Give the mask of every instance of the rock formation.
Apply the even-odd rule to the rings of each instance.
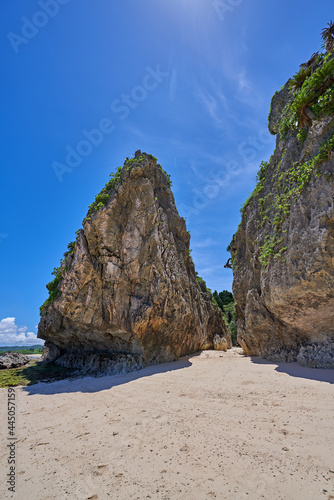
[[[243,207],[241,223],[230,245],[234,272],[233,291],[236,302],[238,341],[246,354],[261,356],[274,361],[297,361],[304,366],[334,368],[334,212],[333,201],[334,154],[334,61],[333,54],[315,56],[274,97],[269,118],[269,131],[277,136],[276,149],[269,162],[262,162],[258,175],[258,183],[253,193]]]
[[[186,229],[185,221],[178,215],[168,176],[152,156],[138,151],[133,159],[127,160],[96,198],[89,211],[75,242],[71,243],[60,268],[54,270],[55,280],[47,286],[51,295],[42,308],[38,337],[46,340],[48,359],[52,359],[65,366],[112,373],[137,369],[144,365],[174,360],[183,355],[214,346],[224,349],[231,346],[231,340],[220,311],[213,303],[211,295],[197,277],[189,250],[190,236]]]
[[[30,361],[29,357],[20,353],[14,352],[7,352],[3,353],[0,353],[0,369],[18,368],[19,367],[26,365]]]

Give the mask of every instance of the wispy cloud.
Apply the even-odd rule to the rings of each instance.
[[[233,124],[239,129],[256,129],[260,127],[258,120],[258,109],[263,103],[262,97],[259,93],[253,86],[244,68],[240,68],[226,74],[225,86],[233,86],[236,90],[228,99],[222,91],[223,84],[214,80],[208,76],[204,84],[195,83],[193,92],[195,100],[201,104],[205,111],[211,118],[216,128],[223,130],[226,136],[231,140],[236,140],[238,134],[234,129]],[[242,117],[235,109],[235,101],[241,102],[248,105],[257,113],[253,116],[248,113],[244,113]]]
[[[244,128],[248,126],[252,127],[255,124],[248,124],[245,122],[249,120],[249,113],[244,113],[246,119],[240,120],[240,114],[236,113],[235,108],[235,100],[247,105],[258,114],[259,107],[266,106],[267,102],[263,97],[261,90],[254,84],[249,70],[251,61],[250,50],[248,43],[248,22],[245,20],[238,34],[238,44],[233,44],[229,43],[234,36],[227,25],[225,32],[225,40],[221,43],[220,58],[210,58],[211,48],[207,46],[208,57],[203,60],[201,70],[202,77],[199,88],[195,88],[195,96],[199,102],[203,105],[218,127],[223,128],[227,125],[233,123]],[[228,123],[225,121],[228,117]]]
[[[246,70],[244,69],[237,75],[238,85],[238,92],[245,92],[249,93],[252,89],[251,84],[247,77]]]
[[[219,265],[208,266],[204,268],[203,268],[199,266],[200,273],[198,274],[202,274],[201,273],[206,276],[212,276],[216,274],[217,272],[218,271],[224,269],[224,265],[223,264]]]
[[[207,285],[210,289],[215,290],[221,291],[224,289],[230,289],[232,282],[232,271],[224,268],[225,261],[218,263],[214,263],[214,257],[212,254],[212,259],[213,263],[211,265],[207,265],[208,261],[207,255],[204,259],[204,254],[199,254],[198,252],[194,252],[195,254],[194,256],[195,268],[199,275],[206,281]],[[227,261],[228,256],[226,256]]]
[[[216,127],[220,128],[224,130],[229,130],[229,121],[227,105],[227,101],[224,95],[220,89],[219,93],[210,91],[206,88],[201,87],[199,84],[195,84],[194,92],[194,96],[197,101],[201,104],[207,113],[213,121]]]
[[[257,112],[264,104],[264,100],[262,95],[259,90],[254,87],[249,77],[245,68],[241,68],[234,76],[237,89],[234,95],[235,99],[247,105],[252,108]]]
[[[19,327],[15,321],[15,317],[7,317],[0,321],[0,346],[29,345],[40,344],[44,343],[42,340],[38,339],[36,333],[32,332],[29,332],[27,326]]]
[[[191,246],[196,249],[197,248],[208,248],[218,244],[218,241],[216,241],[212,238],[206,238],[205,240],[201,241],[196,241],[192,242]]]

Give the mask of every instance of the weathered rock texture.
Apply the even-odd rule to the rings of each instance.
[[[292,101],[293,96],[287,85],[273,97],[268,129],[277,135],[276,149],[267,166],[263,166],[258,187],[244,209],[240,226],[231,243],[231,249],[234,271],[233,292],[236,302],[238,341],[247,355],[258,355],[273,361],[297,361],[304,366],[334,368],[334,234],[333,181],[334,165],[333,144],[334,122],[333,114],[327,113],[309,123],[302,133],[294,126],[280,133],[279,126],[285,104]],[[305,108],[301,113],[315,118],[310,108]]]
[[[65,366],[112,373],[137,369],[144,365],[174,360],[180,356],[213,346],[215,340],[231,348],[231,340],[222,318],[220,310],[213,304],[211,294],[197,281],[194,266],[189,254],[189,237],[184,220],[178,214],[168,178],[152,156],[137,152],[134,159],[126,162],[114,187],[105,205],[99,208],[84,224],[78,235],[72,252],[62,265],[62,278],[58,286],[56,300],[43,311],[37,336],[46,340],[50,358]]]
[[[26,365],[30,361],[28,356],[15,352],[7,352],[5,353],[0,353],[0,369],[18,368],[19,367]]]

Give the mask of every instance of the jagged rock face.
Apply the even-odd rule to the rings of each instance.
[[[126,357],[123,367],[126,372],[146,364],[169,361],[205,347],[213,347],[213,336],[225,337],[230,348],[231,341],[220,312],[213,304],[210,294],[197,283],[194,266],[189,255],[189,237],[184,220],[178,214],[167,177],[153,157],[137,152],[134,160],[125,164],[119,181],[111,194],[106,206],[86,221],[76,240],[73,255],[69,255],[63,265],[63,278],[59,285],[60,297],[42,313],[38,336],[46,340],[49,348],[49,359],[59,358],[58,362],[67,366],[96,364],[96,355],[120,353],[133,356],[133,361]]]
[[[15,368],[23,366],[29,363],[29,357],[20,353],[15,352],[11,353],[10,352],[6,353],[1,353],[0,356],[0,369],[4,369]]]
[[[334,162],[333,148],[329,149],[310,174],[308,181],[303,184],[303,175],[308,176],[307,167],[334,135],[334,118],[330,114],[312,122],[304,142],[297,135],[297,130],[289,130],[285,138],[279,135],[278,126],[285,103],[293,98],[286,86],[273,97],[268,129],[273,133],[278,133],[276,149],[268,165],[262,186],[244,209],[241,224],[231,243],[231,250],[234,270],[233,293],[236,301],[238,341],[247,355],[258,355],[274,361],[298,361],[305,366],[334,368],[334,229],[333,184]]]

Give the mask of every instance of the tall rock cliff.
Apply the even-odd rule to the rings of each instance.
[[[253,193],[243,207],[241,223],[231,243],[231,253],[234,272],[233,291],[236,302],[238,341],[247,355],[259,355],[273,361],[298,361],[302,365],[314,367],[334,367],[334,187],[334,57],[332,52],[327,54],[315,54],[283,88],[273,96],[269,120],[269,129],[272,134],[277,134],[276,150],[268,162],[262,162],[258,175],[258,183]]]
[[[64,366],[112,372],[135,370],[143,365],[174,360],[180,356],[214,346],[224,349],[231,346],[231,340],[220,311],[213,303],[211,295],[197,278],[189,250],[190,236],[186,229],[185,221],[178,215],[168,176],[152,156],[138,151],[133,159],[126,161],[96,198],[89,211],[75,242],[71,243],[60,268],[54,270],[55,280],[47,286],[51,295],[42,307],[38,334],[39,338],[45,339],[49,359],[55,359]]]

